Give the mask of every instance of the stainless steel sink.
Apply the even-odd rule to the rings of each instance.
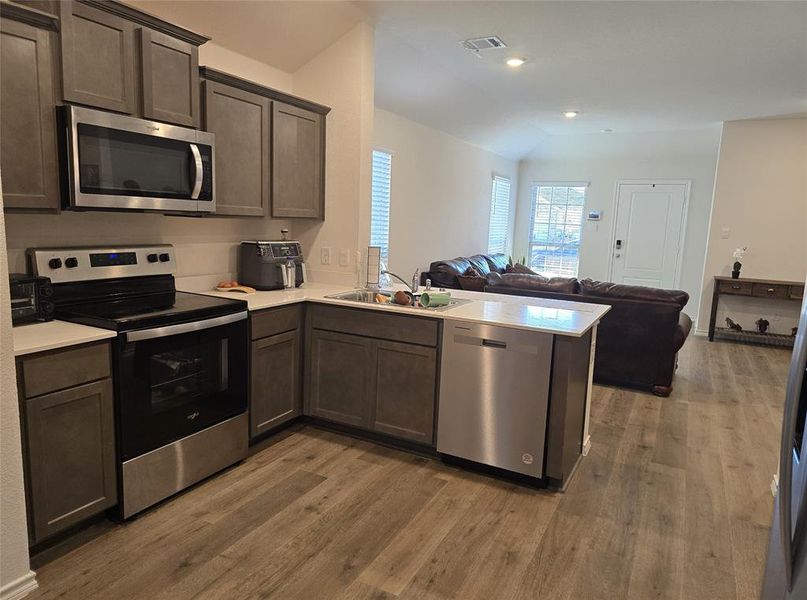
[[[392,309],[413,308],[427,312],[446,310],[469,302],[470,300],[452,298],[447,306],[426,308],[417,303],[413,306],[406,307],[390,301],[395,291],[385,290],[357,289],[351,291],[325,296],[327,298],[367,304],[376,304],[388,307]],[[416,300],[421,294],[415,294]]]

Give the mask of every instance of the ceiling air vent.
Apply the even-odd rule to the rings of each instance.
[[[461,42],[462,46],[468,50],[478,53],[482,51],[506,48],[506,44],[498,36],[486,36],[477,38],[468,39]]]

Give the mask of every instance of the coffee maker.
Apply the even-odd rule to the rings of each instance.
[[[300,243],[296,241],[242,241],[239,247],[238,266],[238,280],[240,284],[253,287],[258,290],[274,290],[286,288],[299,287],[306,281],[306,274],[304,261]]]

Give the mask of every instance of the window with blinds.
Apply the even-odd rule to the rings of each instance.
[[[533,185],[532,214],[529,245],[529,266],[535,271],[546,276],[559,276],[576,277],[578,273],[582,224],[587,184],[546,184],[538,183]]]
[[[381,257],[385,264],[389,266],[389,232],[390,210],[391,162],[392,154],[379,150],[374,150],[372,156],[372,188],[370,234],[370,245],[381,247]]]
[[[488,254],[501,253],[507,253],[507,236],[509,221],[510,197],[510,180],[504,177],[494,176],[492,182],[491,203],[489,227],[488,242]]]

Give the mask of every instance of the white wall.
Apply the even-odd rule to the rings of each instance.
[[[603,216],[600,222],[584,222],[579,277],[609,280],[608,263],[611,246],[611,231],[614,223],[616,182],[621,180],[684,179],[692,181],[681,273],[681,286],[691,297],[685,311],[695,319],[698,308],[716,161],[720,135],[720,127],[687,131],[553,136],[545,138],[532,154],[521,162],[519,172],[519,191],[514,250],[516,256],[526,256],[529,233],[532,183],[538,181],[585,181],[591,183],[587,190],[586,209],[601,209]]]
[[[21,438],[11,322],[5,243],[5,227],[2,208],[3,202],[0,193],[0,491],[0,598],[10,597],[28,587],[35,586],[34,574],[30,571],[21,449]]]
[[[408,280],[416,268],[427,269],[431,261],[487,252],[487,245],[492,179],[493,174],[509,177],[511,181],[511,222],[515,217],[515,200],[518,183],[518,163],[494,154],[444,133],[383,110],[375,109],[374,146],[392,153],[391,182],[390,249],[389,268]]]
[[[360,23],[332,45],[294,73],[295,94],[332,107],[327,120],[325,214],[325,221],[296,220],[294,224],[294,233],[300,240],[307,255],[307,270],[315,280],[351,285],[355,280],[355,252],[367,247],[369,215],[366,199],[370,197],[370,160],[372,143],[374,74],[373,57],[374,34],[372,28],[364,23]],[[320,252],[323,247],[331,248],[331,265],[321,264]],[[339,256],[343,250],[347,255],[348,264],[340,265]]]
[[[717,168],[714,197],[703,278],[703,291],[698,329],[707,330],[714,275],[729,275],[733,261],[732,254],[736,247],[749,246],[741,272],[742,277],[804,281],[807,274],[807,118],[737,121],[724,123]],[[787,334],[798,318],[798,302],[747,301],[743,299],[725,298],[724,308],[718,314],[718,326],[729,315],[747,329],[753,329],[756,318],[764,317],[771,321],[771,331]],[[727,239],[722,237],[723,228],[729,230]]]

